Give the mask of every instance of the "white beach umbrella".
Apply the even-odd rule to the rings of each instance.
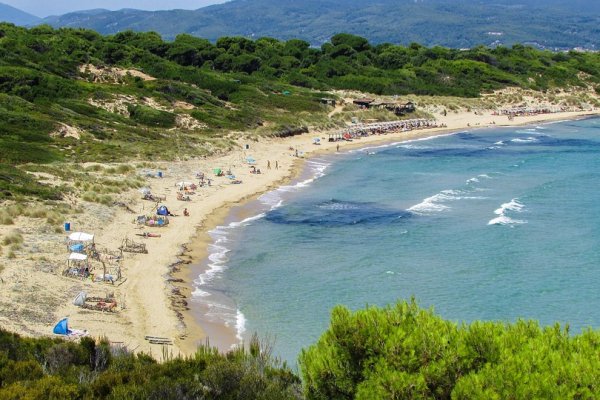
[[[69,235],[69,240],[76,241],[91,241],[94,239],[94,235],[92,234],[87,233],[83,232],[74,232]]]

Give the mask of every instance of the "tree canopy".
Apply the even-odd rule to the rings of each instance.
[[[577,336],[569,336],[568,327],[563,328],[558,325],[543,328],[535,321],[519,321],[512,323],[476,321],[470,324],[458,324],[442,319],[432,311],[419,308],[414,300],[383,308],[371,307],[353,312],[340,305],[333,310],[329,328],[314,345],[302,351],[300,358],[300,366],[307,399],[477,399],[535,398],[554,399],[579,398],[597,398],[600,394],[600,333],[588,330]]]

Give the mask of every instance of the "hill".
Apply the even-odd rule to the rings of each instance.
[[[8,22],[23,26],[36,24],[40,22],[41,18],[38,17],[8,5],[0,3],[0,22]]]
[[[124,32],[109,37],[89,30],[73,29],[55,30],[46,25],[27,30],[8,24],[0,24],[0,132],[0,199],[20,193],[50,198],[60,196],[59,191],[33,185],[15,166],[32,163],[103,161],[107,162],[148,158],[167,160],[212,154],[230,149],[242,135],[284,135],[312,128],[325,129],[345,124],[343,118],[332,120],[328,117],[329,109],[318,101],[323,97],[336,97],[332,90],[353,90],[391,96],[414,94],[474,97],[510,86],[543,91],[573,87],[600,92],[600,55],[596,53],[553,53],[522,46],[490,48],[479,47],[466,51],[437,47],[429,48],[416,44],[407,47],[385,44],[374,46],[364,38],[348,34],[337,34],[320,49],[311,48],[308,42],[292,39],[284,42],[266,38],[254,41],[238,37],[222,37],[214,43],[188,35],[179,35],[174,42],[165,42],[155,33]],[[592,99],[578,99],[573,104],[592,103]],[[378,119],[395,119],[394,113],[387,113]]]
[[[105,11],[90,15],[86,12],[78,12],[46,19],[42,22],[58,27],[82,27],[92,29],[104,34],[112,34],[130,29],[138,31],[156,31],[171,41],[179,32],[214,40],[222,36],[271,37],[285,40],[297,37],[319,47],[336,33],[346,32],[362,36],[375,43],[391,42],[406,45],[414,41],[429,46],[438,45],[455,48],[471,47],[482,44],[487,45],[526,43],[542,48],[567,48],[582,47],[594,49],[598,46],[599,34],[597,27],[600,23],[600,4],[591,0],[576,0],[566,3],[555,0],[498,0],[493,2],[485,0],[373,0],[369,1],[349,0],[310,0],[299,2],[288,0],[236,0],[191,11],[179,10],[150,12],[135,10]]]

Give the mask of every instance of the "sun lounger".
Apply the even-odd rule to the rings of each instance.
[[[138,243],[134,241],[127,238],[123,239],[122,244],[119,248],[120,250],[124,252],[139,253],[147,254],[148,252],[146,248],[146,244],[142,243]]]

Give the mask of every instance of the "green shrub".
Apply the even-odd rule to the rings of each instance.
[[[520,398],[597,398],[600,394],[600,360],[596,356],[600,350],[600,333],[589,331],[577,336],[569,336],[568,331],[557,326],[542,328],[534,321],[521,321],[511,324],[496,322],[475,322],[469,325],[459,325],[442,319],[430,310],[422,310],[413,302],[402,302],[392,307],[381,308],[371,307],[353,313],[340,305],[333,310],[330,327],[315,344],[302,351],[299,360],[307,399],[435,398],[439,399]]]
[[[165,111],[155,109],[147,106],[139,105],[129,105],[128,110],[132,119],[141,124],[149,126],[153,126],[165,128],[172,128],[175,124],[175,114]]]

